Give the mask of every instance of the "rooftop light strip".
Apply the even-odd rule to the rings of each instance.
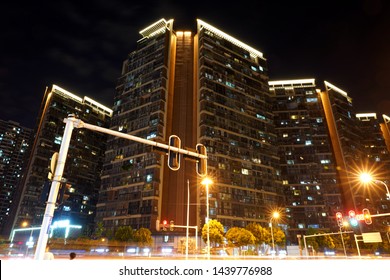
[[[296,85],[297,86],[301,86],[304,84],[308,86],[315,86],[315,79],[297,79],[293,80],[284,80],[274,81],[270,81],[267,83],[271,86],[292,86]]]
[[[390,123],[390,117],[384,114],[382,116],[385,122],[386,123]]]
[[[67,96],[81,103],[83,99],[78,96],[74,94],[69,92],[70,91],[67,91],[56,85],[53,85],[52,87],[52,91],[64,96]]]
[[[342,90],[337,87],[326,81],[324,81],[326,87],[328,87],[338,92],[348,98],[349,98],[346,92]]]
[[[241,48],[245,49],[246,50],[252,55],[263,58],[264,60],[263,53],[251,47],[236,39],[229,35],[199,19],[197,19],[199,32],[202,28],[204,28],[208,30],[222,38],[236,45]]]
[[[144,37],[152,37],[156,35],[157,34],[165,32],[165,29],[171,29],[173,21],[173,19],[167,21],[163,18],[158,21],[138,32]]]
[[[377,119],[377,117],[376,113],[360,113],[356,114],[356,117],[359,118],[368,118],[372,117],[376,119]]]
[[[84,100],[87,101],[101,109],[102,109],[111,115],[114,112],[111,109],[101,104],[90,98],[86,96],[85,95]]]

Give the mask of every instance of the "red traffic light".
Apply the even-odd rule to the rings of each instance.
[[[343,227],[343,216],[341,212],[337,212],[336,215],[337,223],[340,228]]]
[[[355,218],[356,214],[354,210],[350,210],[348,213],[350,218]]]

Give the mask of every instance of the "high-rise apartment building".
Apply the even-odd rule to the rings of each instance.
[[[59,151],[65,126],[63,121],[68,115],[73,114],[84,122],[108,128],[111,118],[112,110],[87,97],[82,98],[53,84],[53,86],[45,91],[38,117],[38,121],[35,131],[35,137],[27,169],[21,185],[21,195],[15,215],[13,227],[18,229],[25,221],[31,226],[41,226],[46,205],[48,189],[44,186],[50,186],[48,175],[50,168],[50,162],[54,153]],[[96,212],[96,206],[100,184],[100,177],[106,142],[106,135],[84,129],[74,129],[63,176],[66,180],[61,186],[66,189],[67,200],[58,205],[54,215],[53,222],[60,220],[68,220],[73,225],[81,225],[84,234],[91,234],[94,226],[94,219]]]
[[[385,129],[386,115],[383,120],[379,119],[376,113],[360,113],[356,115],[358,121],[358,125],[363,137],[362,143],[364,147],[365,161],[365,165],[362,171],[371,175],[373,181],[365,184],[360,184],[364,195],[366,206],[372,214],[379,214],[388,213],[390,208],[390,195],[388,186],[390,183],[390,153],[385,140],[386,127]],[[387,231],[390,224],[390,218],[385,216],[375,218],[375,222],[369,227],[372,230]]]
[[[12,121],[8,121],[0,120],[0,235],[6,234],[2,231],[10,218],[11,208],[14,203],[14,196],[16,193],[18,183],[22,177],[28,157],[32,133],[32,129],[21,126],[19,123]]]
[[[209,197],[196,172],[194,160],[182,160],[179,171],[173,171],[168,168],[163,155],[153,152],[151,147],[110,136],[108,142],[96,219],[103,222],[105,228],[114,231],[118,226],[129,225],[134,228],[145,227],[155,230],[156,220],[172,220],[177,225],[187,225],[187,206],[189,210],[189,225],[202,226],[205,221],[207,204],[211,219],[218,219],[225,227],[244,226],[252,221],[268,225],[272,208],[281,205],[283,199],[272,109],[272,98],[268,89],[267,63],[262,53],[201,20],[197,20],[197,31],[195,35],[190,31],[174,31],[173,20],[162,19],[140,31],[141,37],[136,48],[123,63],[122,74],[117,83],[111,129],[166,143],[171,134],[181,137],[182,146],[193,150],[198,142],[207,146],[208,158],[208,174],[214,182],[209,185]],[[191,200],[188,206],[187,197]]]
[[[342,193],[342,201],[345,211],[345,216],[349,210],[354,210],[363,209],[366,203],[359,180],[359,174],[364,166],[365,159],[363,139],[353,107],[352,100],[345,91],[325,81],[325,90],[320,93],[321,100],[324,110],[337,168],[337,180]]]
[[[341,194],[336,177],[336,164],[334,159],[326,121],[315,79],[300,79],[293,80],[269,81],[270,92],[274,94],[275,100],[273,111],[278,140],[279,153],[284,193],[286,200],[286,222],[288,226],[287,239],[296,244],[297,235],[304,235],[310,228],[323,231],[338,229],[338,225],[335,221],[335,213],[342,210]]]

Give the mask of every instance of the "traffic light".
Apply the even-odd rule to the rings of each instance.
[[[70,190],[72,185],[67,183],[61,183],[59,188],[58,195],[57,204],[61,204],[65,201],[70,197]]]
[[[174,222],[172,219],[170,222],[170,227],[169,225],[170,231],[172,231],[174,230]]]
[[[369,209],[365,208],[363,210],[363,215],[365,223],[368,225],[372,224],[372,220],[371,215]]]
[[[337,212],[336,215],[337,223],[340,228],[343,227],[343,216],[341,212]]]
[[[171,135],[169,138],[168,160],[168,167],[172,170],[176,171],[177,170],[180,168],[180,153],[176,151],[172,151],[170,148],[170,147],[181,148],[181,140],[178,136],[174,135]]]
[[[197,143],[196,148],[198,154],[206,156],[206,158],[199,158],[197,159],[196,168],[197,174],[202,177],[206,176],[207,174],[207,152],[206,147],[202,144],[198,144]]]
[[[164,219],[162,224],[163,228],[163,231],[167,231],[167,221],[165,220]]]
[[[347,213],[349,214],[349,222],[351,226],[356,227],[358,224],[358,222],[356,218],[356,214],[355,211],[351,210]]]
[[[48,179],[52,181],[54,178],[54,176],[58,160],[59,153],[57,152],[55,152],[52,157],[51,160],[50,166],[50,170],[48,174]]]

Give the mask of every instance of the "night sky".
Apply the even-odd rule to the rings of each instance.
[[[390,114],[390,16],[389,1],[372,0],[304,1],[251,1],[241,0],[233,5],[227,1],[127,1],[123,0],[69,1],[56,0],[46,3],[39,1],[10,1],[1,4],[0,13],[0,119],[16,121],[27,127],[34,127],[41,100],[46,87],[55,84],[79,96],[88,96],[109,107],[113,104],[114,89],[123,61],[129,52],[135,50],[137,40],[141,38],[139,31],[161,18],[174,19],[174,29],[196,31],[196,19],[199,18],[263,53],[268,62],[270,80],[305,78],[316,78],[318,86],[323,86],[321,81],[326,80],[347,92],[358,112],[372,112]]]

